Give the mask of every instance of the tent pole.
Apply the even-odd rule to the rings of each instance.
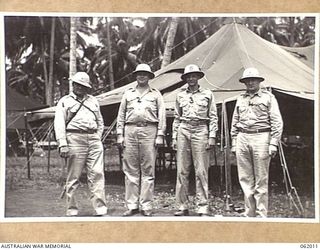
[[[28,179],[31,179],[30,172],[30,164],[29,147],[29,140],[28,125],[28,121],[27,114],[28,116],[27,111],[24,115],[25,125],[25,129],[26,133],[25,131],[26,148],[27,164],[27,171]]]
[[[51,131],[52,131],[50,127],[49,126],[48,137],[48,162],[47,171],[49,174],[50,170],[50,163],[51,147]]]
[[[232,193],[231,173],[230,154],[230,146],[229,135],[228,122],[226,106],[225,102],[223,102],[222,105],[222,113],[224,124],[224,132],[225,146],[224,150],[225,158],[225,171],[226,199],[226,211],[230,211],[230,201]]]

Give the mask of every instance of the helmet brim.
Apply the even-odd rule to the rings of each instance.
[[[181,75],[181,79],[184,81],[186,81],[186,77],[190,74],[197,74],[199,77],[199,79],[203,78],[205,74],[203,72],[199,71],[200,72],[189,72]]]
[[[261,82],[265,80],[263,77],[257,77],[259,76],[255,77],[246,77],[242,78],[239,80],[241,83],[245,83],[247,81],[245,80],[252,79],[257,79]]]
[[[149,77],[149,79],[153,79],[155,76],[155,74],[151,72],[142,70],[137,70],[139,71],[135,71],[132,73],[136,78],[136,76],[139,72],[148,73]]]
[[[92,86],[86,83],[81,82],[70,79],[72,82],[80,85],[87,88],[91,89],[92,87]]]

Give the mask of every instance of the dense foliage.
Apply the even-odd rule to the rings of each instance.
[[[89,72],[93,85],[93,94],[98,94],[112,89],[110,82],[110,69],[109,64],[112,60],[114,88],[125,85],[134,80],[130,74],[138,63],[142,62],[149,63],[154,71],[160,68],[170,24],[171,18],[167,17],[81,17],[77,29],[77,70]],[[70,46],[70,17],[14,16],[5,16],[5,23],[6,77],[6,84],[27,96],[31,96],[43,103],[50,104],[54,103],[63,95],[68,92],[69,58]],[[315,38],[315,17],[248,17],[244,18],[204,17],[180,17],[174,39],[171,61],[178,59],[217,31],[222,25],[232,22],[240,22],[263,38],[279,45],[300,47],[314,44]],[[45,95],[49,87],[53,89],[51,98]],[[108,57],[108,47],[109,43],[111,48],[111,60]],[[106,33],[109,26],[110,36]],[[54,48],[52,53],[50,47]],[[50,78],[52,82],[50,86]]]

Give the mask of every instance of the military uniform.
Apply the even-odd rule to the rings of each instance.
[[[282,134],[283,124],[277,101],[272,93],[266,90],[261,89],[254,94],[244,93],[238,97],[232,120],[231,136],[233,146],[236,146],[236,155],[238,168],[238,172],[240,184],[244,193],[245,203],[245,215],[252,217],[257,216],[266,217],[268,209],[268,181],[270,157],[269,152],[269,145],[277,146]]]
[[[100,108],[96,98],[90,95],[85,95],[83,102],[77,99],[77,96],[73,93],[61,98],[56,107],[54,125],[56,137],[59,147],[68,146],[70,151],[67,160],[68,175],[66,181],[67,215],[78,215],[78,209],[75,198],[75,192],[79,185],[79,180],[83,168],[86,167],[88,180],[88,186],[91,193],[90,198],[97,215],[102,215],[107,213],[105,194],[104,164],[103,155],[103,146],[101,140],[104,127],[103,120],[100,112]]]
[[[189,176],[192,164],[193,166],[194,164],[196,180],[196,191],[198,210],[198,214],[208,214],[209,207],[208,202],[208,179],[209,157],[209,152],[207,146],[207,142],[209,138],[215,138],[217,129],[217,113],[213,95],[211,91],[207,89],[204,89],[199,86],[198,90],[194,92],[189,91],[189,89],[182,89],[177,95],[175,109],[175,116],[173,124],[173,140],[177,140],[177,151],[176,155],[177,161],[177,172],[176,195],[176,200],[179,206],[179,210],[183,211],[188,209],[188,196]]]
[[[157,90],[150,87],[142,94],[134,87],[125,91],[119,109],[117,121],[117,134],[124,136],[123,163],[123,170],[125,174],[125,198],[127,208],[131,210],[138,209],[140,204],[142,210],[151,210],[152,206],[154,187],[156,152],[155,140],[157,136],[163,136],[165,131],[166,123],[164,102],[161,93]],[[140,179],[141,181],[141,190],[140,187]]]

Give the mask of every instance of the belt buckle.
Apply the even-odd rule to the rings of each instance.
[[[139,122],[135,124],[137,125],[135,126],[140,127],[145,127],[147,123],[145,122]]]
[[[197,120],[190,120],[190,124],[194,126],[198,126],[199,125],[199,121]]]

